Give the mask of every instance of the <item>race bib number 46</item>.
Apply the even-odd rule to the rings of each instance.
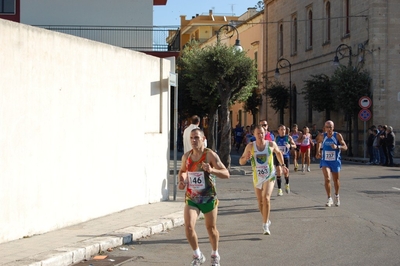
[[[189,182],[189,187],[194,190],[200,190],[198,191],[205,189],[205,179],[204,172],[188,172]]]
[[[335,161],[335,151],[325,151],[325,160],[328,161]]]

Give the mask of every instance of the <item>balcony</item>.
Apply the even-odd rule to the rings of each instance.
[[[34,25],[34,26],[46,29],[76,36],[120,47],[137,51],[148,52],[163,52],[172,51],[176,52],[179,51],[179,28],[166,27],[162,26],[83,26],[56,26]]]

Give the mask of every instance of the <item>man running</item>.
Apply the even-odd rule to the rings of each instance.
[[[200,250],[198,243],[198,238],[195,229],[196,222],[198,218],[200,211],[204,214],[206,228],[209,236],[209,240],[212,247],[211,260],[211,265],[216,266],[220,266],[220,257],[218,252],[219,234],[216,225],[218,209],[218,204],[215,182],[216,177],[222,178],[226,179],[230,177],[229,172],[221,161],[218,155],[210,149],[204,147],[205,136],[203,130],[196,128],[191,131],[190,136],[192,150],[186,153],[182,157],[182,164],[178,175],[179,179],[178,189],[182,190],[186,188],[184,215],[185,231],[187,239],[193,251],[193,260],[190,264],[194,266],[200,265],[206,261],[205,257]]]
[[[316,141],[317,143],[317,153],[316,157],[320,159],[320,167],[323,173],[325,181],[325,188],[328,198],[326,205],[329,208],[333,203],[331,195],[331,191],[330,176],[332,176],[334,184],[335,194],[335,205],[340,206],[339,190],[340,186],[340,179],[339,181],[341,166],[341,158],[340,154],[341,150],[345,151],[347,150],[347,146],[341,134],[334,131],[334,125],[333,121],[329,120],[325,122],[324,133],[320,133],[317,137]]]
[[[287,134],[286,133],[286,126],[282,125],[278,125],[278,135],[275,139],[275,141],[278,147],[282,153],[284,159],[284,163],[287,169],[289,169],[290,153],[291,148],[295,148],[296,146],[295,142],[293,141],[292,137]],[[278,196],[282,196],[283,192],[281,188],[281,184],[282,182],[281,177],[283,173],[283,171],[282,167],[274,155],[274,161],[276,168],[277,180],[278,192]],[[289,180],[289,170],[284,173],[285,183],[285,189],[286,193],[290,193]]]
[[[240,157],[239,161],[240,165],[245,165],[248,160],[251,160],[251,162],[253,173],[253,183],[258,203],[259,209],[262,215],[264,235],[270,235],[270,229],[271,221],[269,220],[270,212],[270,198],[274,187],[275,179],[275,170],[272,153],[274,153],[285,174],[288,170],[284,164],[284,160],[281,152],[275,142],[265,140],[265,128],[259,125],[255,127],[254,134],[256,138],[256,141],[250,143],[246,146],[242,156]]]

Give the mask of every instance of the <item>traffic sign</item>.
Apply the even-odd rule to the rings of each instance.
[[[358,115],[361,121],[367,121],[371,119],[372,115],[371,111],[368,109],[364,108],[362,109],[361,109]]]
[[[372,103],[371,99],[369,97],[365,96],[364,96],[360,98],[359,101],[359,106],[362,108],[367,108],[371,107]]]

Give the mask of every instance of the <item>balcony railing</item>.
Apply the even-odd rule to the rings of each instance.
[[[146,26],[116,26],[118,27],[110,26],[58,26],[34,25],[36,26],[50,30],[72,35],[116,46],[139,51],[179,51],[179,34],[178,36],[179,29],[172,27]],[[167,43],[167,38],[170,43]]]

